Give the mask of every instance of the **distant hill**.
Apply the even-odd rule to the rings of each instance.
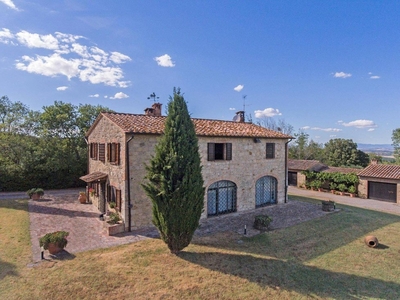
[[[392,145],[390,144],[356,144],[358,145],[358,149],[364,152],[369,153],[374,153],[378,155],[385,156],[392,156],[394,151],[394,149]]]

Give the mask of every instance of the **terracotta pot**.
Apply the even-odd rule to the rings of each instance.
[[[78,198],[79,202],[82,204],[86,203],[87,199],[86,200],[86,195],[84,194],[80,194]]]
[[[364,240],[365,243],[368,247],[373,248],[377,247],[379,244],[378,239],[374,236],[370,235],[372,236],[366,236]]]
[[[62,251],[63,249],[62,247],[58,247],[60,246],[56,243],[49,243],[48,248],[49,253],[53,255],[58,253]]]
[[[41,195],[37,193],[33,193],[31,197],[31,199],[35,200],[39,200],[41,196],[39,196]]]

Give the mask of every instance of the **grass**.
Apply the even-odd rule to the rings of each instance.
[[[397,235],[400,230],[400,216],[339,205],[342,211],[292,227],[265,233],[252,238],[244,238],[234,233],[227,233],[195,238],[190,246],[177,256],[171,255],[163,242],[155,239],[112,248],[78,253],[68,260],[46,261],[32,268],[27,266],[31,259],[27,201],[0,201],[0,299],[103,299],[109,297],[116,299],[305,299],[397,299],[400,294],[400,266],[398,259],[400,252],[400,240]],[[380,245],[376,250],[365,246],[363,239],[368,233],[378,237]],[[297,200],[314,201],[298,197]]]

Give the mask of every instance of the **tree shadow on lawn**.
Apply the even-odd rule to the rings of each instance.
[[[62,208],[44,205],[41,205],[36,202],[30,202],[29,205],[29,213],[34,213],[52,215],[61,215],[72,218],[77,217],[82,217],[97,218],[100,216],[100,212],[97,212],[99,213],[82,210],[73,210]]]
[[[262,287],[269,287],[275,289],[284,289],[290,291],[295,291],[304,295],[312,295],[324,298],[331,297],[338,299],[382,298],[387,299],[396,299],[400,293],[400,285],[393,282],[388,282],[372,278],[330,271],[311,266],[307,266],[302,264],[291,261],[286,261],[256,257],[249,255],[231,254],[216,252],[199,253],[186,251],[179,254],[180,258],[208,269],[226,274],[240,277],[257,284]]]
[[[227,232],[201,237],[195,237],[191,243],[212,247],[228,249],[256,254],[266,255],[282,259],[288,259],[300,261],[305,261],[319,256],[341,247],[358,239],[363,240],[364,237],[374,231],[393,223],[400,222],[400,216],[393,215],[380,212],[340,205],[341,211],[337,213],[329,214],[323,217],[304,222],[300,224],[293,226],[260,234],[256,236],[248,238],[234,232]],[[378,249],[384,250],[387,249],[392,245],[387,245]],[[379,242],[386,242],[378,237]]]
[[[4,279],[7,276],[19,276],[18,272],[16,271],[17,267],[13,264],[6,262],[0,259],[0,280]]]

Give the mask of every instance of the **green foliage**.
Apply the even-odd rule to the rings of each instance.
[[[331,190],[336,190],[337,186],[338,185],[334,182],[330,182],[329,186]]]
[[[398,129],[394,129],[392,133],[392,140],[393,144],[392,144],[394,148],[394,156],[397,164],[400,164],[400,128],[396,128]]]
[[[341,183],[342,184],[338,184],[338,186],[337,186],[339,191],[344,192],[348,189],[347,188],[345,184]]]
[[[322,160],[323,156],[323,150],[322,145],[317,143],[312,140],[309,141],[309,135],[303,131],[301,129],[298,133],[294,134],[295,140],[289,143],[289,159],[316,160]]]
[[[268,230],[270,224],[273,220],[270,216],[266,215],[257,215],[256,217],[255,215],[255,220],[253,226],[255,229],[262,230]]]
[[[339,185],[346,190],[352,186],[356,187],[358,185],[359,181],[357,174],[353,173],[347,173],[333,172],[331,173],[323,172],[303,171],[302,174],[306,175],[306,187],[309,187],[317,189],[326,184],[329,184],[330,189],[334,191],[337,187],[340,191]]]
[[[357,144],[350,139],[332,139],[327,143],[325,144],[324,153],[324,158],[323,162],[328,164],[330,166],[340,167],[341,166],[348,167],[359,166],[366,167],[369,162],[369,156],[365,153],[360,150],[357,150]]]
[[[26,190],[32,186],[41,186],[45,188],[62,188],[75,187],[85,185],[78,177],[85,174],[87,166],[87,146],[84,139],[84,134],[88,129],[100,112],[110,110],[102,106],[82,105],[76,106],[56,100],[53,105],[43,107],[43,112],[31,111],[23,103],[11,101],[4,95],[0,100],[0,150],[0,191],[7,191]]]
[[[165,130],[156,147],[154,156],[146,167],[148,183],[142,185],[153,204],[153,223],[158,228],[161,237],[172,253],[177,253],[190,244],[193,234],[199,225],[199,221],[204,205],[204,191],[198,147],[198,141],[195,133],[195,129],[189,115],[186,103],[179,89],[174,89],[174,95],[170,100],[168,106],[168,115],[165,122]]]
[[[57,244],[58,247],[63,248],[67,245],[68,242],[66,238],[69,234],[69,232],[63,231],[55,231],[57,232],[48,233],[39,239],[40,247],[43,247],[46,251],[48,248],[50,243]]]
[[[41,196],[45,195],[44,194],[44,190],[41,188],[31,188],[33,189],[29,189],[27,192],[27,195],[31,198],[33,194],[37,194]]]
[[[114,224],[118,223],[121,219],[118,213],[114,212],[111,212],[109,216],[109,220],[108,223],[113,224]]]
[[[352,185],[348,188],[348,192],[353,194],[356,193],[356,187],[353,185]]]
[[[112,207],[112,209],[116,207],[116,203],[114,202],[110,202],[109,205],[111,209]]]

